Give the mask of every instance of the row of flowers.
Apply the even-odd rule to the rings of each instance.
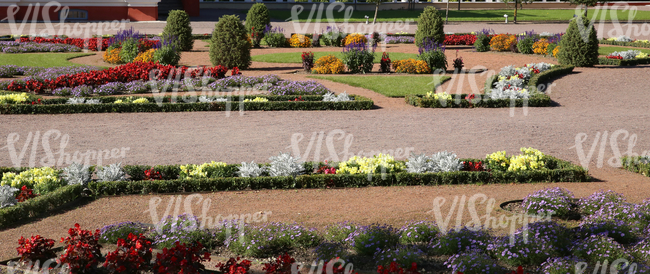
[[[17,42],[24,43],[53,44],[71,45],[79,49],[87,49],[91,51],[98,51],[106,49],[115,43],[119,43],[119,40],[114,37],[101,39],[102,38],[54,38],[32,37],[21,37]],[[141,38],[137,36],[138,46],[144,49],[147,48],[152,48],[160,44],[160,39],[153,39]],[[101,48],[99,44],[99,43],[101,43]]]
[[[241,165],[228,165],[222,162],[212,162],[199,165],[183,165],[178,168],[178,178],[183,179],[217,178],[222,177],[296,176],[306,174],[381,174],[402,172],[415,173],[426,173],[463,171],[515,171],[538,170],[546,169],[546,156],[538,150],[530,148],[521,148],[522,155],[509,156],[503,151],[487,155],[485,161],[461,161],[455,154],[448,152],[439,152],[429,156],[423,154],[413,155],[406,161],[399,161],[386,154],[381,154],[370,157],[354,156],[343,162],[320,164],[313,170],[306,170],[304,165],[298,157],[294,157],[287,153],[281,153],[277,156],[269,158],[270,164],[262,164],[242,162]],[[118,164],[114,164],[103,167],[94,167],[74,163],[61,170],[46,167],[29,169],[20,173],[8,172],[3,174],[0,185],[17,189],[25,186],[34,190],[36,194],[44,194],[65,185],[76,184],[84,185],[91,181],[94,173],[98,181],[110,182],[127,180],[127,172]],[[153,170],[149,170],[144,179],[161,179],[156,176],[150,176],[157,173]],[[5,201],[12,197],[4,197]]]
[[[564,33],[551,34],[551,33],[544,33],[538,34],[533,31],[529,31],[519,34],[494,34],[493,30],[485,29],[478,32],[474,45],[478,52],[491,51],[509,51],[527,54],[536,54],[556,57],[560,49],[559,44]]]
[[[69,230],[70,237],[61,240],[68,246],[59,257],[60,262],[69,264],[78,273],[95,270],[99,263],[100,243],[117,244],[119,249],[109,253],[103,266],[112,273],[119,272],[119,266],[132,267],[134,274],[151,269],[155,273],[172,273],[150,268],[152,263],[160,267],[162,257],[170,261],[164,266],[177,271],[173,263],[187,258],[186,264],[195,267],[192,271],[202,270],[210,252],[216,249],[254,258],[274,258],[265,267],[267,273],[288,273],[289,265],[299,261],[285,253],[307,250],[316,254],[317,259],[326,261],[341,259],[359,266],[378,269],[380,274],[390,269],[417,272],[417,265],[441,267],[431,256],[444,260],[444,266],[456,273],[472,274],[493,273],[523,273],[521,266],[536,273],[555,274],[573,273],[578,263],[594,266],[603,262],[624,259],[629,263],[618,267],[626,273],[631,273],[633,264],[637,273],[649,273],[650,253],[650,198],[639,204],[628,203],[623,195],[611,191],[599,192],[577,200],[569,190],[549,187],[528,195],[521,204],[532,222],[505,237],[489,228],[500,226],[486,219],[484,224],[446,228],[440,223],[425,220],[408,222],[400,228],[377,224],[369,225],[347,222],[330,225],[323,230],[305,227],[299,224],[267,223],[262,213],[206,223],[206,219],[190,215],[168,216],[153,226],[135,222],[126,222],[109,225],[93,232],[81,230],[78,225]],[[26,261],[45,260],[56,257],[51,249],[54,242],[36,235],[29,239],[21,238],[18,249],[21,259]],[[565,221],[540,217],[551,214],[562,218],[564,210],[573,210],[582,220],[574,227],[567,226]],[[151,249],[155,247],[164,250],[152,261]],[[240,265],[238,258],[229,265]],[[189,252],[194,255],[176,257]]]
[[[68,74],[74,74],[99,70],[99,67],[89,66],[79,66],[57,67],[51,67],[47,68],[43,67],[9,65],[2,65],[0,68],[0,78],[10,78],[16,76],[26,76],[21,80],[25,81],[33,79],[55,79],[60,76]],[[12,81],[8,80],[0,81],[0,89],[6,89],[6,86]]]
[[[54,44],[43,44],[28,42],[2,41],[4,42],[0,42],[0,52],[7,53],[20,53],[43,52],[79,52],[82,50],[75,46],[68,45]]]
[[[606,56],[606,58],[611,59],[615,59],[628,60],[642,58],[648,58],[648,54],[640,51],[638,50],[628,50],[626,51],[617,51],[613,52]]]
[[[158,79],[183,79],[186,77],[196,78],[205,76],[220,79],[224,77],[228,69],[222,66],[193,68],[183,67],[176,67],[172,65],[163,65],[151,62],[135,62],[107,69],[86,71],[73,74],[67,74],[61,75],[54,79],[45,79],[33,78],[26,80],[13,80],[7,85],[6,89],[10,91],[24,91],[36,93],[42,93],[48,91],[52,91],[58,88],[73,88],[85,85],[94,87],[113,82],[117,82],[126,83],[139,80],[148,81],[151,74],[155,72]]]

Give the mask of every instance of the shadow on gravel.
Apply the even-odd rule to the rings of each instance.
[[[288,66],[290,67],[284,66],[286,67],[272,67],[254,68],[250,68],[247,70],[254,71],[275,71],[294,70],[302,70],[302,66]]]

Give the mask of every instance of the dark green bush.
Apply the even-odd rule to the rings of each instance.
[[[535,42],[533,38],[531,37],[526,37],[517,43],[517,48],[520,53],[527,54],[533,54],[533,49],[532,47]]]
[[[474,46],[477,52],[485,52],[490,51],[490,43],[491,37],[485,34],[481,33],[477,35],[477,38],[474,44]]]
[[[127,63],[131,63],[139,53],[138,48],[138,46],[139,42],[134,39],[128,39],[122,43],[122,48],[119,55],[122,61]]]
[[[595,28],[592,25],[589,29],[590,20],[585,16],[572,19],[567,29],[566,33],[562,38],[559,45],[561,48],[557,56],[559,63],[565,65],[571,65],[579,67],[589,67],[598,64],[598,41]]]
[[[211,62],[214,66],[221,65],[230,68],[237,67],[240,69],[248,69],[251,63],[251,45],[247,39],[248,35],[244,26],[237,15],[226,15],[221,17],[216,25],[212,35],[209,55]]]
[[[192,37],[192,30],[189,15],[183,10],[171,10],[167,19],[167,23],[163,31],[163,36],[170,35],[176,37],[176,43],[180,51],[188,51],[192,49],[194,43],[194,39]]]
[[[176,66],[179,62],[181,57],[180,52],[176,49],[174,45],[164,45],[155,51],[153,56],[153,60],[159,62],[160,64],[167,65],[172,65]]]
[[[343,52],[343,56],[342,61],[346,66],[351,73],[367,73],[371,72],[374,64],[374,52],[368,49],[363,45],[355,45],[351,44],[346,47]]]
[[[264,32],[266,27],[270,25],[270,18],[268,8],[262,3],[255,3],[249,10],[246,17],[245,26],[247,31],[250,35],[252,44],[256,48],[260,46],[260,42],[264,36]]]
[[[268,33],[264,36],[264,40],[268,46],[273,47],[285,47],[287,44],[287,40],[284,34],[282,33]]]
[[[74,201],[80,197],[83,187],[80,185],[72,185],[62,187],[54,191],[17,204],[17,205],[0,209],[0,230],[9,227],[19,221],[29,218],[38,216],[52,210],[54,210],[70,202]]]
[[[322,40],[324,45],[329,46],[333,46],[338,47],[343,46],[343,41],[347,35],[347,34],[343,32],[339,29],[328,27],[325,33],[323,33],[321,37],[320,35],[320,40]]]
[[[429,38],[433,39],[437,43],[443,44],[445,38],[444,29],[444,20],[439,13],[434,7],[428,6],[424,10],[420,15],[418,19],[417,28],[415,35],[415,42],[418,47],[422,45],[425,38]]]

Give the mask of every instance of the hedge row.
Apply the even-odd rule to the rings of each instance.
[[[35,217],[56,209],[79,198],[83,189],[82,185],[71,185],[69,186],[62,187],[52,192],[18,203],[17,205],[0,209],[0,229],[6,228],[18,222],[28,218]]]
[[[623,59],[616,59],[602,58],[598,58],[599,64],[600,65],[605,65],[626,66],[635,66],[641,64],[650,64],[650,58],[638,58],[625,60]]]
[[[511,183],[558,182],[585,182],[591,180],[586,170],[581,167],[556,159],[556,169],[510,172],[476,172],[464,171],[417,174],[404,172],[384,174],[375,174],[371,176],[367,174],[314,174],[291,177],[258,177],[254,178],[232,177],[207,178],[199,179],[182,179],[147,181],[95,182],[89,183],[88,187],[94,195],[115,195],[161,193],[230,191],[235,190],[323,188],[332,187],[399,186],[424,185],[484,184]],[[549,166],[553,165],[551,160]]]
[[[514,106],[519,107],[527,106],[532,107],[548,107],[551,103],[550,97],[545,94],[539,93],[532,96],[528,99],[518,99],[514,100],[508,99],[491,99],[487,98],[473,100],[472,107],[499,108],[510,107]],[[426,108],[469,108],[470,106],[469,102],[463,98],[468,94],[456,94],[454,99],[447,101],[443,106],[442,99],[426,98],[421,95],[407,95],[405,98],[406,102],[414,106]]]
[[[620,46],[636,47],[645,48],[650,48],[650,43],[640,42],[625,42],[613,41],[609,41],[605,39],[603,39],[599,41],[599,44],[613,45]]]
[[[644,175],[650,177],[650,162],[646,163],[640,161],[640,157],[629,157],[625,156],[621,158],[621,160],[622,168],[626,170]]]
[[[355,100],[344,102],[329,102],[309,100],[301,101],[278,101],[272,96],[268,96],[269,102],[248,102],[240,104],[238,96],[236,101],[204,103],[162,103],[161,106],[155,103],[131,104],[112,104],[113,101],[121,98],[109,97],[102,97],[104,103],[100,104],[59,104],[66,99],[49,99],[52,100],[60,100],[53,104],[46,99],[43,104],[34,104],[0,105],[0,114],[55,114],[88,113],[131,112],[172,112],[195,111],[238,111],[242,104],[243,110],[252,111],[262,110],[267,111],[298,110],[364,110],[371,109],[374,104],[372,100],[358,95],[354,95]],[[244,98],[251,99],[265,96],[248,96]]]

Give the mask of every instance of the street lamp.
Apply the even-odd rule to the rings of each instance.
[[[506,14],[504,14],[505,20],[506,25],[508,22],[508,15]]]

